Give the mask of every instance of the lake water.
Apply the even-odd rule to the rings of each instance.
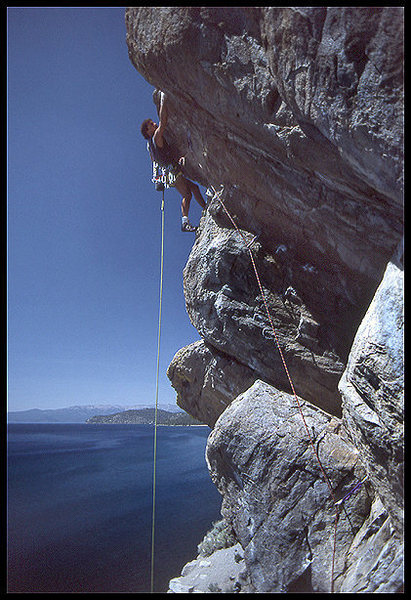
[[[153,459],[153,425],[46,424],[8,424],[8,592],[150,592],[151,534]],[[157,427],[157,461],[155,563],[155,592],[167,592],[169,579],[178,576],[184,564],[197,556],[197,546],[214,521],[220,519],[221,497],[209,477],[204,456],[206,441],[210,431],[208,427]]]

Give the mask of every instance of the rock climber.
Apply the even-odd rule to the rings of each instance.
[[[161,97],[159,113],[159,125],[150,119],[145,119],[141,126],[141,132],[144,138],[148,140],[150,154],[152,161],[156,161],[161,167],[165,167],[169,173],[173,174],[173,185],[182,196],[181,208],[182,214],[182,221],[181,230],[184,232],[195,232],[197,228],[191,225],[188,218],[189,210],[192,194],[203,209],[207,206],[202,196],[198,185],[186,178],[183,173],[182,169],[185,163],[185,157],[176,158],[176,154],[174,150],[167,142],[164,135],[168,119],[167,105],[166,105],[164,93],[161,93]]]

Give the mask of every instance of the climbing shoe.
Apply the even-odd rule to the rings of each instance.
[[[181,231],[186,232],[195,232],[197,229],[198,228],[193,226],[189,223],[183,223],[181,226]]]

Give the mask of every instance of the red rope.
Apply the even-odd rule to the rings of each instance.
[[[295,400],[303,422],[309,441],[317,460],[324,479],[329,489],[330,493],[335,505],[335,496],[330,482],[322,464],[302,410],[301,404],[296,393],[293,382],[291,377],[274,327],[272,318],[264,291],[257,269],[254,257],[245,237],[243,233],[239,228],[230,214],[220,196],[222,195],[223,189],[218,192],[211,185],[211,188],[214,192],[214,197],[218,199],[223,209],[233,225],[235,229],[241,236],[246,246],[249,253],[259,288],[262,296],[265,309],[277,347]],[[338,512],[338,508],[336,507],[336,512],[334,526],[334,537],[332,559],[331,582],[331,592],[334,592],[334,567],[336,547]]]

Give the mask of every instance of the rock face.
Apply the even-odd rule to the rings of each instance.
[[[177,352],[168,371],[179,405],[194,417],[214,427],[206,452],[211,475],[223,496],[222,510],[243,549],[252,591],[330,591],[331,578],[336,591],[399,591],[402,583],[402,457],[403,447],[402,262],[398,248],[403,232],[403,9],[399,7],[138,7],[126,9],[127,42],[132,63],[153,86],[165,92],[169,108],[168,140],[186,155],[186,176],[214,190],[183,273],[187,313],[203,339]],[[330,571],[330,537],[335,523],[333,499],[364,479],[338,517],[334,575]],[[307,414],[323,459],[328,486],[297,412],[293,386]]]
[[[248,591],[247,578],[247,573],[244,569],[244,561],[243,550],[240,544],[231,547],[217,550],[208,558],[199,557],[195,560],[185,565],[180,576],[171,580],[169,584],[169,593],[232,593]]]
[[[211,475],[223,497],[222,514],[231,523],[243,548],[252,586],[256,592],[330,592],[333,570],[335,590],[344,589],[348,573],[356,568],[360,553],[352,550],[355,535],[366,537],[372,532],[371,523],[375,525],[376,519],[370,516],[373,495],[366,482],[344,504],[344,508],[336,514],[334,502],[344,498],[364,476],[365,471],[356,448],[350,443],[340,421],[306,402],[302,403],[305,419],[316,447],[320,464],[312,450],[293,396],[279,392],[258,380],[248,391],[237,397],[218,420],[208,440],[207,459]],[[377,586],[365,577],[358,577],[354,585],[364,591],[375,591]],[[377,556],[385,549],[386,541],[374,544],[373,549]],[[394,578],[398,563],[393,562],[389,575]],[[371,521],[368,525],[367,534],[360,530],[367,518]],[[335,564],[333,569],[334,538],[336,519]],[[383,513],[382,522],[387,521],[387,514]],[[329,485],[333,491],[334,499],[330,494]]]
[[[396,254],[387,266],[384,277],[357,332],[344,375],[340,382],[340,388],[343,400],[344,416],[346,427],[357,446],[363,449],[363,458],[374,486],[385,505],[389,507],[397,528],[402,532],[403,526],[403,415],[404,411],[403,336],[404,319],[403,308],[403,253],[401,244]]]
[[[168,369],[168,375],[178,393],[178,401],[185,409],[191,415],[206,422],[210,427],[214,426],[216,419],[239,393],[246,390],[256,379],[255,373],[231,357],[220,352],[211,346],[207,345],[202,340],[178,351]]]

